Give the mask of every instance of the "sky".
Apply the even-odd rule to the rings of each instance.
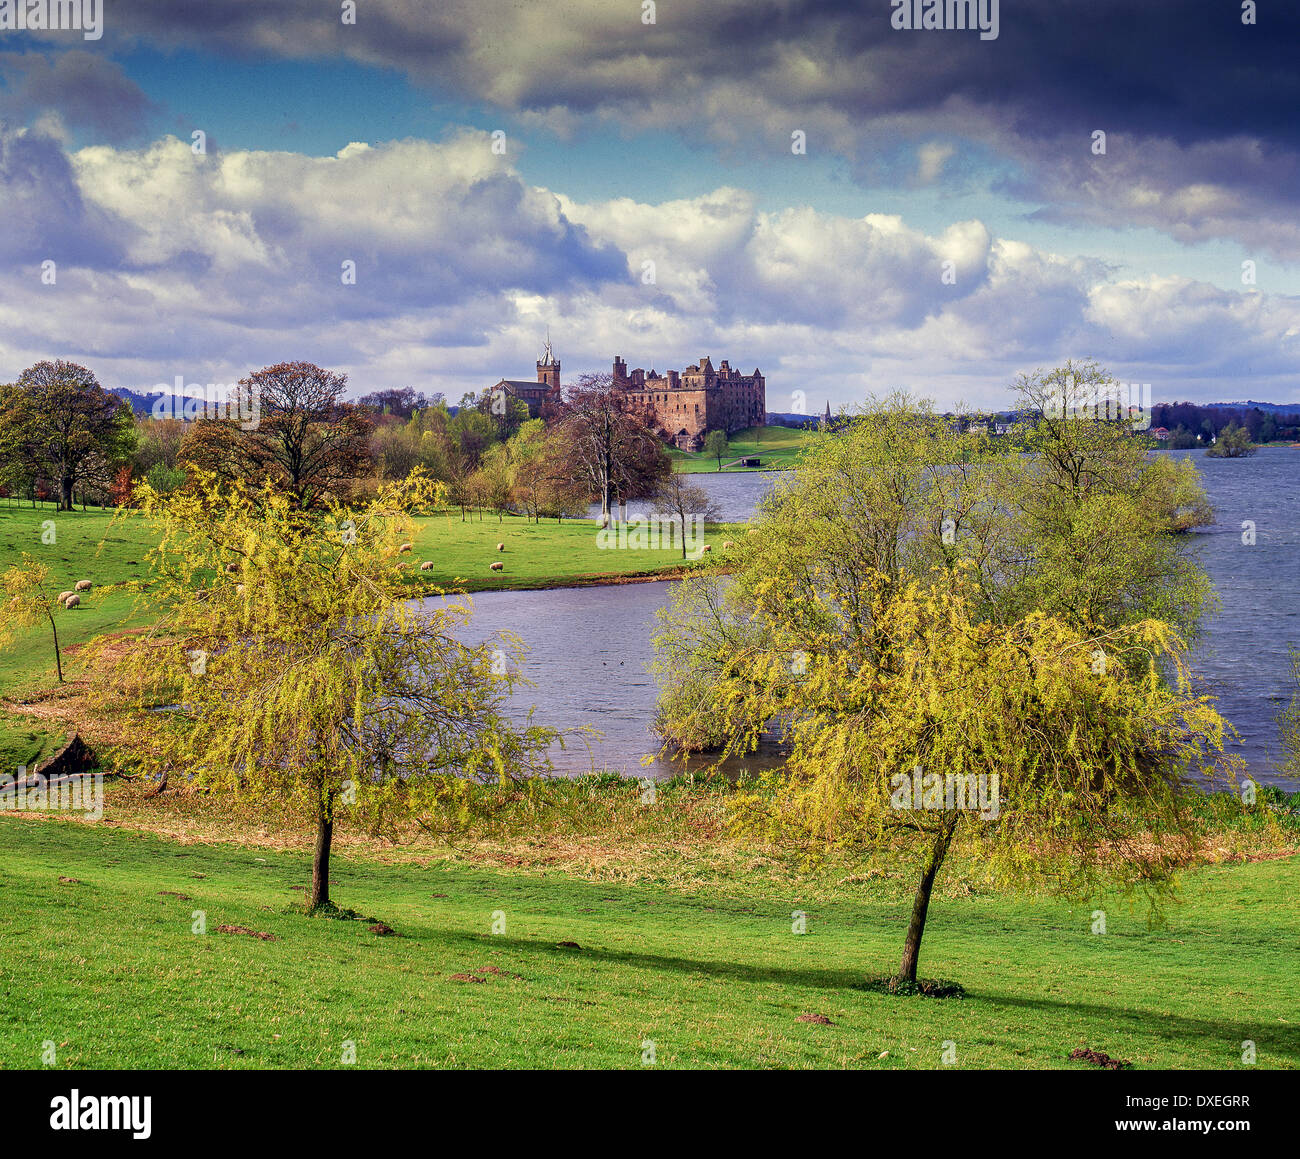
[[[6,29],[0,0],[0,382],[45,357],[85,363],[109,388],[231,383],[263,365],[302,358],[347,374],[352,394],[404,385],[456,399],[505,378],[531,378],[548,329],[566,380],[608,368],[617,353],[632,367],[680,369],[706,355],[767,377],[769,410],[819,413],[903,389],[947,407],[1010,407],[1017,375],[1093,357],[1121,382],[1150,384],[1154,400],[1300,402],[1300,7],[1277,0],[1001,0],[995,38],[973,29],[894,27],[892,0],[357,0],[355,6],[330,0],[106,0],[97,39],[80,32]]]

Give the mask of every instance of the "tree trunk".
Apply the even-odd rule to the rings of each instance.
[[[930,899],[934,882],[945,858],[956,826],[956,818],[945,824],[936,836],[925,870],[918,885],[898,975],[899,979],[916,982],[920,948]]]
[[[61,667],[61,660],[57,632],[57,626],[52,613],[48,613],[52,629],[54,647],[56,658],[56,665],[59,682],[63,682],[64,679]]]
[[[74,510],[73,491],[73,479],[69,476],[63,476],[61,480],[61,500],[59,509],[70,512]]]
[[[329,904],[329,865],[333,823],[330,807],[333,798],[327,796],[318,809],[318,826],[313,858],[312,886],[308,904],[309,911],[313,911],[321,906]]]

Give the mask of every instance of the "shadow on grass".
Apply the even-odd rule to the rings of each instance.
[[[1108,1028],[1175,1042],[1190,1039],[1221,1043],[1231,1054],[1239,1054],[1239,1044],[1250,1038],[1258,1049],[1300,1063],[1300,1027],[1280,1027],[1162,1013],[1151,1010],[968,990],[960,1005],[963,1014],[978,1015],[982,1010],[1033,1011],[1063,1018],[1071,1016],[1104,1024]],[[860,989],[866,974],[857,970],[779,967],[600,948],[572,949],[521,938],[442,931],[439,940],[471,946],[511,947],[525,954],[654,971],[706,976],[748,983],[795,986],[852,993],[868,1001],[923,1003],[927,1009],[935,1001],[924,997],[879,995]]]

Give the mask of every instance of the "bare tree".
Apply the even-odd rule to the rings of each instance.
[[[607,519],[615,497],[626,499],[652,494],[659,481],[671,471],[671,463],[653,428],[653,421],[625,392],[615,387],[610,374],[583,375],[575,385],[568,386],[554,412],[569,450],[568,457],[573,472],[589,483],[592,494],[600,497],[602,516]]]

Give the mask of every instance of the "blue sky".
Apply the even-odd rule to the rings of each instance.
[[[306,357],[347,371],[356,390],[406,384],[451,395],[528,373],[547,324],[569,374],[606,368],[613,353],[661,370],[707,353],[768,374],[773,411],[847,404],[901,386],[948,404],[1001,402],[1015,374],[1072,357],[1098,357],[1122,380],[1150,381],[1156,398],[1300,400],[1300,228],[1293,58],[1300,18],[1270,11],[1262,30],[1216,4],[1046,2],[1003,7],[999,39],[888,28],[889,3],[675,1],[647,28],[632,7],[580,0],[525,7],[502,0],[367,1],[351,28],[307,0],[177,6],[142,0],[127,10],[108,7],[104,39],[0,32],[0,210],[15,227],[0,245],[0,290],[11,314],[0,334],[0,379],[52,354],[84,360],[111,385],[228,381],[279,357]],[[358,262],[357,286],[337,285],[342,260]],[[194,128],[209,135],[204,158],[188,150]],[[1108,133],[1105,156],[1090,147],[1096,128]],[[54,286],[38,278],[46,260],[60,271]],[[806,133],[807,153],[790,150],[794,129]],[[506,132],[505,154],[492,151],[493,130]]]

